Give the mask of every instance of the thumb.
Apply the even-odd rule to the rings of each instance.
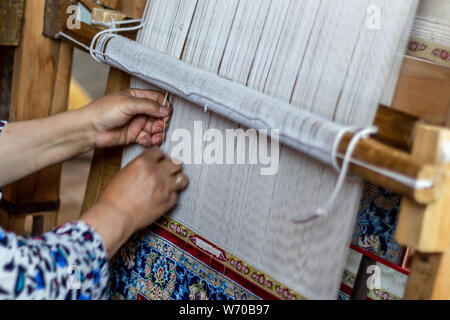
[[[160,105],[160,104],[152,100],[145,99],[133,97],[129,97],[130,101],[127,107],[127,111],[131,117],[138,115],[146,115],[155,118],[162,118],[167,117],[170,113],[170,109],[166,106]]]

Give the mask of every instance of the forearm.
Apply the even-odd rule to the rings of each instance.
[[[116,209],[105,203],[100,202],[94,206],[83,215],[80,220],[93,228],[101,237],[105,246],[109,257],[112,257],[131,236],[136,231],[133,225],[133,221],[127,220],[127,215],[122,212],[117,211]]]
[[[0,186],[3,186],[49,166],[59,163],[79,154],[89,151],[93,146],[94,137],[88,120],[82,112],[75,111],[60,114],[47,118],[29,121],[12,123],[8,123],[0,136],[0,154],[8,156],[0,156]]]

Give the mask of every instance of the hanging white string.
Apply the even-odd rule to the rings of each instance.
[[[168,101],[170,106],[171,104],[170,93],[167,91],[166,91],[163,103],[163,104],[161,105],[166,106],[166,105]],[[166,134],[167,126],[168,126],[165,121],[164,123],[163,132],[163,136],[162,141],[164,142],[166,138]]]
[[[374,127],[367,127],[363,128],[360,128],[353,136],[349,144],[343,161],[342,168],[339,169],[336,158],[340,142],[345,134],[355,129],[353,128],[344,128],[337,136],[332,150],[333,160],[333,167],[335,164],[339,172],[339,176],[331,196],[325,205],[315,209],[314,212],[304,219],[292,221],[296,224],[301,224],[306,223],[327,215],[334,205],[341,190],[347,175],[349,167],[352,162],[352,156],[359,141],[367,138],[372,134],[378,133],[378,128]]]
[[[167,91],[166,91],[164,100],[162,105],[165,106],[166,106],[166,104],[168,100],[169,96],[169,92]]]

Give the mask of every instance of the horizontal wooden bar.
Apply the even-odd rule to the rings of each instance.
[[[375,139],[390,146],[409,152],[412,146],[415,129],[418,124],[424,123],[424,121],[417,117],[380,104],[373,124],[379,129],[379,133],[374,136]]]
[[[409,153],[413,139],[415,127],[421,123],[420,119],[402,112],[384,106],[380,106],[374,123],[379,129],[379,133],[373,138],[360,141],[357,146],[353,154],[353,158],[366,164],[394,172],[413,179],[423,179],[436,181],[435,187],[423,190],[417,190],[376,172],[356,164],[352,164],[350,169],[352,173],[356,174],[365,179],[403,195],[409,196],[417,202],[422,204],[426,204],[434,201],[437,197],[439,185],[438,170],[434,165],[428,165],[414,159]],[[66,28],[62,31],[89,48],[94,35],[101,29],[83,23],[81,29],[69,30]],[[339,147],[339,152],[344,154],[353,135],[347,134]],[[125,35],[131,38],[135,38],[136,32]]]
[[[435,201],[438,196],[439,192],[441,178],[439,168],[432,164],[426,164],[417,160],[408,153],[387,145],[372,138],[359,141],[352,158],[365,164],[393,172],[415,180],[429,180],[434,182],[434,187],[426,189],[415,189],[399,182],[398,181],[360,165],[352,163],[350,169],[351,172],[365,179],[399,194],[405,195],[411,198],[416,202],[422,204],[427,204]],[[354,135],[347,133],[339,147],[339,152],[345,154],[350,141]]]

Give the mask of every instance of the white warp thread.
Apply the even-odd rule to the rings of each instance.
[[[396,82],[386,81],[392,72],[397,48],[404,48],[402,32],[411,26],[408,22],[416,5],[415,0],[339,0],[151,0],[148,4],[143,31],[139,34],[138,41],[158,51],[276,98],[304,110],[347,125],[365,126],[371,124],[385,87]],[[259,175],[260,166],[186,165],[185,171],[192,181],[189,189],[180,196],[180,201],[171,214],[173,218],[201,234],[204,238],[226,250],[292,289],[310,298],[334,298],[339,287],[351,232],[360,197],[361,184],[345,181],[343,188],[345,195],[333,208],[333,212],[325,219],[317,219],[307,224],[292,224],[293,220],[302,218],[301,212],[328,199],[332,193],[336,174],[332,169],[288,148],[282,148],[280,155],[280,172],[275,176],[264,177]],[[179,127],[193,132],[193,122],[200,120],[209,128],[226,129],[239,127],[236,123],[204,111],[186,100],[174,97],[174,113],[169,130],[169,134]],[[382,8],[381,29],[367,29],[367,8],[372,4]],[[131,82],[134,87],[149,88],[148,83],[135,79]],[[130,159],[140,153],[131,150],[126,152],[124,159]],[[166,141],[162,150],[170,153],[171,141]],[[146,73],[147,65],[138,63],[134,66]],[[140,60],[145,52],[139,52],[131,60]],[[211,104],[200,101],[200,105],[212,109]]]
[[[91,53],[95,59],[119,69],[204,108],[205,112],[212,111],[246,127],[257,129],[267,129],[270,135],[271,129],[278,129],[281,142],[328,165],[332,165],[336,170],[340,171],[337,161],[337,151],[342,138],[345,133],[358,131],[361,127],[345,126],[310,113],[287,103],[221,77],[216,74],[203,70],[121,36],[104,30],[93,41],[91,48]],[[374,166],[354,159],[349,160],[373,171],[389,177],[409,187],[420,189],[432,188],[432,181],[416,180],[386,169]],[[116,28],[110,32],[121,30]]]
[[[96,50],[104,54],[95,54],[98,59],[107,64],[131,74],[162,89],[170,92],[208,110],[212,111],[246,127],[257,129],[267,129],[270,134],[270,129],[278,129],[281,142],[295,149],[311,156],[331,166],[335,161],[332,156],[336,139],[342,131],[348,132],[347,127],[315,115],[282,101],[221,77],[210,72],[196,68],[191,65],[116,34],[103,34],[98,39]]]

